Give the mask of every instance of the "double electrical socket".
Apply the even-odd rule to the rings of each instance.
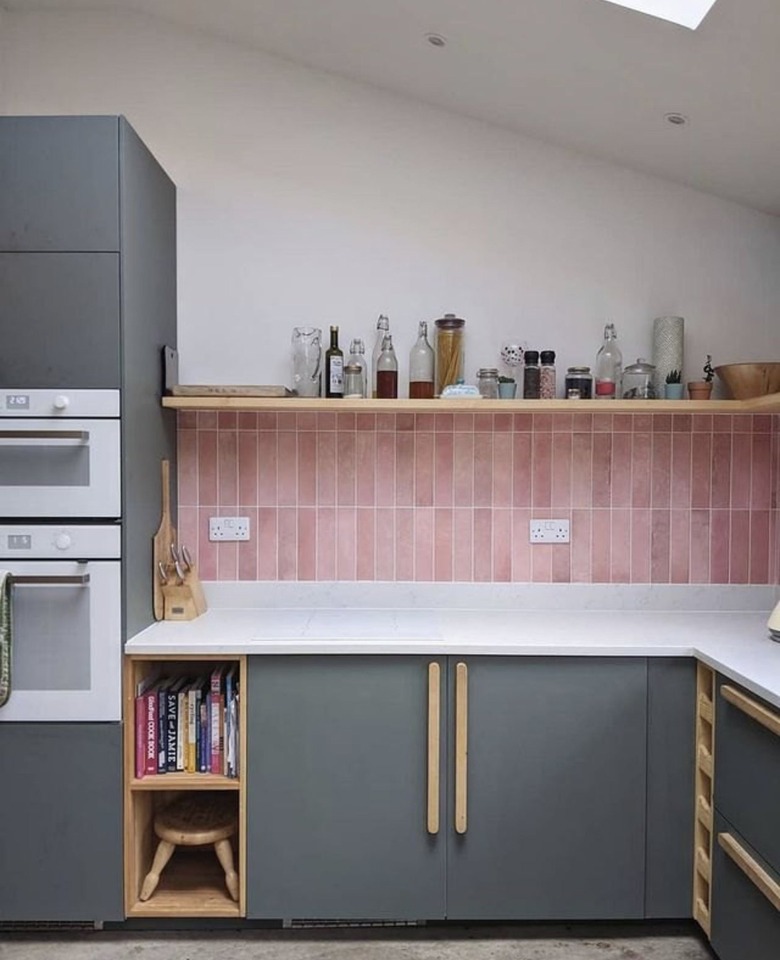
[[[569,543],[570,539],[569,519],[555,519],[535,520],[531,519],[529,525],[529,543]]]
[[[250,537],[250,521],[248,517],[209,517],[209,541],[248,541]]]

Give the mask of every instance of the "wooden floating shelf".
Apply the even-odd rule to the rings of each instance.
[[[748,400],[564,400],[489,400],[478,398],[422,400],[398,399],[372,399],[340,400],[316,398],[270,398],[216,395],[201,396],[164,396],[161,403],[164,407],[179,410],[249,411],[266,412],[431,413],[611,413],[690,414],[694,413],[719,414],[780,413],[780,394],[773,394]]]
[[[147,776],[142,778],[134,778],[129,781],[129,790],[156,791],[191,789],[200,791],[217,790],[239,790],[241,785],[239,779],[216,774],[202,773],[185,773],[179,772]]]

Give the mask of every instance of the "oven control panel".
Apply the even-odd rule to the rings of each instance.
[[[56,559],[82,560],[91,559],[110,559],[119,558],[121,554],[121,531],[118,524],[83,525],[29,524],[0,524],[0,561],[21,560]]]
[[[0,417],[63,418],[115,418],[120,416],[120,394],[118,390],[51,390],[47,389],[17,390],[0,392]]]

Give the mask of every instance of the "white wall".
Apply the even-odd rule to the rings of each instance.
[[[780,220],[701,193],[521,137],[516,134],[141,17],[118,14],[5,13],[5,87],[0,87],[0,105],[5,113],[125,113],[179,187],[179,340],[182,382],[268,383],[288,381],[288,343],[292,325],[340,323],[343,343],[356,334],[372,340],[376,314],[388,312],[402,358],[413,341],[417,321],[455,312],[468,320],[468,371],[496,362],[499,342],[510,336],[559,352],[559,366],[592,361],[606,317],[615,321],[627,359],[649,354],[653,316],[672,313],[686,316],[687,373],[697,377],[705,351],[717,362],[780,356]]]

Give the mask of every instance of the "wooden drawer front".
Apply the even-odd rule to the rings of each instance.
[[[766,960],[780,956],[780,877],[747,843],[726,820],[719,816],[716,819],[716,837],[713,850],[713,879],[711,943],[720,960]]]
[[[715,807],[776,870],[780,872],[780,735],[771,727],[776,717],[780,729],[780,711],[720,677],[717,686],[717,722],[715,780]]]

